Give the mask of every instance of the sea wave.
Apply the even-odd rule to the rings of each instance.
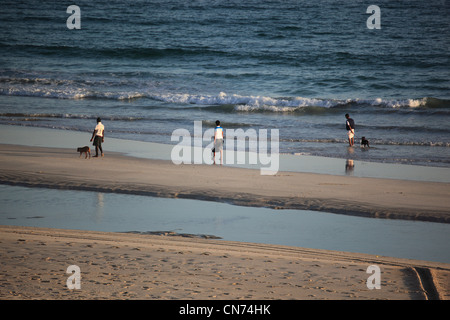
[[[145,98],[173,104],[195,105],[201,107],[213,107],[212,111],[217,111],[216,106],[225,106],[224,112],[275,112],[280,113],[311,112],[320,112],[326,109],[345,107],[355,108],[362,107],[371,107],[391,109],[450,109],[450,100],[441,99],[432,97],[397,99],[385,99],[381,98],[369,99],[352,98],[340,99],[301,97],[275,97],[260,95],[243,95],[232,93],[219,92],[218,94],[202,94],[171,92],[157,88],[144,81],[120,79],[116,80],[93,79],[89,80],[79,79],[56,79],[45,77],[8,77],[2,76],[0,80],[0,95],[19,96],[26,96],[63,99],[98,99],[131,100]]]
[[[28,121],[33,120],[37,121],[40,119],[47,119],[51,118],[64,119],[97,119],[96,115],[73,114],[51,113],[0,113],[0,117],[12,119],[18,119]],[[136,121],[143,120],[146,118],[140,117],[116,116],[102,116],[103,120],[114,121]]]
[[[90,114],[51,113],[32,113],[10,112],[3,113],[0,113],[0,121],[5,119],[9,121],[20,122],[40,121],[45,122],[52,119],[85,120],[96,120],[98,116]],[[131,116],[109,115],[102,115],[101,117],[103,121],[113,122],[115,121],[122,122],[161,121],[161,120],[165,121],[165,118],[159,118],[152,114],[147,115],[149,116]],[[167,134],[161,131],[133,131],[137,128],[128,126],[121,131],[115,128],[115,132],[128,133],[151,134]],[[226,121],[225,123],[227,128],[242,128],[251,127],[254,125],[247,123]],[[215,127],[215,120],[202,120],[202,126],[206,128]],[[60,124],[62,129],[67,123]],[[54,127],[59,126],[53,122],[52,126]],[[177,120],[173,118],[172,122],[175,123]]]
[[[450,108],[450,100],[446,100],[428,97],[417,99],[383,99],[379,98],[370,100],[366,99],[329,99],[298,97],[278,97],[256,96],[245,96],[221,92],[217,95],[172,94],[156,94],[148,96],[153,99],[171,103],[200,105],[215,106],[219,105],[233,106],[233,111],[246,112],[280,112],[284,113],[300,111],[305,108],[327,108],[327,109],[346,106],[369,106],[387,108]]]
[[[116,92],[112,91],[106,91],[104,92],[95,90],[79,88],[48,88],[36,87],[30,88],[12,87],[6,88],[0,88],[0,95],[15,96],[41,97],[44,98],[67,99],[79,100],[86,99],[100,99],[123,100],[132,100],[142,98],[146,96],[145,93],[133,91],[120,91]]]
[[[312,106],[318,106],[328,108],[332,107],[336,105],[332,100],[315,99],[299,97],[289,98],[277,98],[262,96],[244,96],[236,94],[228,94],[221,92],[217,95],[203,95],[181,94],[155,94],[150,97],[154,99],[172,103],[176,103],[200,105],[233,105],[236,111],[254,111],[261,110],[282,111],[284,112],[289,111],[293,108]]]

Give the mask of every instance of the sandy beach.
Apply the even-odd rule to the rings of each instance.
[[[20,186],[93,191],[145,195],[161,197],[219,201],[244,206],[266,207],[276,209],[297,209],[323,211],[342,214],[370,217],[415,220],[450,223],[450,183],[445,183],[357,177],[295,172],[280,172],[273,176],[262,176],[259,170],[255,170],[214,165],[175,165],[170,161],[135,158],[116,153],[109,153],[105,158],[89,159],[79,158],[75,150],[11,145],[0,145],[0,183]]]
[[[6,226],[0,226],[1,250],[0,299],[190,299],[227,300],[244,299],[248,300],[299,299],[360,299],[364,300],[381,299],[398,300],[449,299],[450,265],[342,252],[205,239],[132,234]],[[368,289],[366,282],[370,275],[366,272],[369,265],[377,265],[381,272],[380,289]],[[67,280],[72,274],[65,273],[71,264],[80,267],[80,289],[67,288]]]
[[[334,251],[316,250],[296,247],[157,235],[118,233],[8,226],[0,226],[1,263],[0,299],[265,299],[449,299],[450,268],[449,264]],[[335,213],[376,217],[432,221],[449,223],[450,184],[440,183],[339,176],[293,172],[280,172],[274,176],[260,176],[259,170],[201,165],[175,165],[169,161],[134,158],[117,153],[109,153],[104,158],[90,159],[79,158],[74,150],[11,145],[0,145],[0,183],[11,185],[134,194],[226,202],[247,206],[263,206],[278,209],[288,208],[322,210]],[[81,289],[69,290],[65,284],[69,275],[65,270],[71,265],[78,265],[81,271]],[[366,271],[371,264],[381,268],[381,289],[368,290],[366,282],[370,275]]]

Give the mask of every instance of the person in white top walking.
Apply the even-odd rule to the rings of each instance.
[[[223,140],[224,138],[223,129],[220,125],[220,121],[218,119],[216,122],[216,127],[214,131],[214,164],[215,162],[215,153],[219,151],[220,151],[220,157],[221,163],[222,165],[223,159]]]
[[[98,151],[100,150],[102,158],[104,155],[102,148],[102,144],[104,141],[104,126],[101,122],[101,118],[97,118],[97,124],[93,132],[92,136],[90,140],[92,142],[94,139],[93,145],[95,146],[96,154],[94,157],[98,157]]]

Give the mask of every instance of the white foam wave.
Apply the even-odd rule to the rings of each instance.
[[[65,99],[87,99],[91,98],[125,100],[141,98],[148,98],[170,103],[202,105],[233,105],[236,111],[250,112],[257,111],[284,112],[292,112],[307,107],[313,107],[332,108],[340,105],[357,104],[364,104],[379,107],[395,108],[406,107],[416,108],[426,106],[428,98],[416,99],[394,99],[390,100],[379,98],[370,100],[358,99],[326,99],[299,97],[246,96],[237,94],[229,94],[222,92],[216,95],[181,93],[162,93],[150,88],[141,88],[137,90],[126,90],[122,87],[113,88],[105,85],[104,81],[70,80],[49,79],[40,77],[34,78],[0,78],[0,94],[4,95],[41,97]]]
[[[278,111],[283,112],[294,111],[298,108],[312,106],[316,106],[329,108],[337,105],[340,102],[332,100],[297,97],[293,98],[275,98],[264,96],[245,96],[234,94],[228,94],[221,92],[217,95],[203,95],[181,94],[157,94],[150,96],[154,99],[172,103],[180,103],[202,105],[236,105],[235,109],[239,111],[253,111],[257,110]]]
[[[426,106],[427,98],[417,99],[398,99],[389,100],[378,98],[370,100],[364,99],[348,99],[344,100],[308,98],[302,97],[276,98],[264,96],[245,96],[234,94],[228,94],[221,92],[217,95],[203,95],[181,94],[154,94],[149,96],[154,99],[170,103],[205,105],[234,105],[236,111],[250,112],[255,111],[288,112],[293,112],[299,109],[307,107],[313,107],[332,108],[340,105],[357,104],[364,104],[374,106],[392,108],[409,107],[414,108]]]
[[[103,99],[126,100],[141,98],[147,96],[141,92],[128,92],[124,91],[114,92],[102,92],[79,88],[75,89],[67,88],[63,89],[49,88],[42,88],[38,87],[34,88],[17,88],[11,87],[9,88],[0,88],[0,94],[14,96],[23,96],[40,97],[62,99],[72,99],[77,100],[94,98]]]
[[[406,107],[416,108],[425,106],[427,102],[427,98],[417,99],[412,99],[390,100],[384,100],[386,99],[376,98],[378,99],[370,100],[361,100],[358,102],[362,102],[375,106],[380,106],[393,108]]]

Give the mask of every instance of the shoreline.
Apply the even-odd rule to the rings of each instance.
[[[223,202],[242,206],[263,207],[275,209],[300,209],[376,218],[398,219],[450,223],[450,183],[412,181],[294,172],[280,172],[273,176],[261,176],[259,170],[213,165],[175,165],[171,161],[137,158],[117,153],[109,153],[103,158],[85,160],[79,157],[75,150],[67,149],[36,147],[2,144],[0,148],[0,183],[9,185],[104,192],[143,195],[158,197],[190,199]]]
[[[391,300],[450,300],[450,292],[447,284],[450,278],[450,264],[350,253],[346,252],[262,244],[171,236],[150,235],[27,227],[0,226],[2,257],[0,298],[8,300],[19,300],[49,299],[62,300],[85,299],[153,299],[264,300],[305,300],[324,299],[343,300],[347,299],[358,300],[386,299]],[[81,270],[80,290],[69,290],[66,281],[70,275],[66,271],[70,265],[77,265]],[[370,275],[366,271],[370,265],[377,265],[381,271],[381,290],[369,289],[366,282]]]
[[[347,158],[332,158],[317,156],[279,153],[279,172],[294,172],[327,174],[341,176],[350,176],[366,178],[377,178],[450,183],[450,168],[404,164],[373,162],[351,160],[351,155]],[[70,146],[74,148],[85,145],[90,145],[89,140],[91,136],[91,132],[86,132],[23,126],[0,124],[0,144],[10,144],[28,146],[56,148],[66,148]],[[105,146],[105,153],[117,153],[143,159],[164,160],[171,161],[171,151],[175,145],[135,140],[128,140],[108,137]],[[261,169],[259,165],[236,164],[232,166],[226,164],[223,166],[236,168]],[[348,169],[348,162],[353,161],[353,166]],[[249,157],[247,152],[244,157]]]

